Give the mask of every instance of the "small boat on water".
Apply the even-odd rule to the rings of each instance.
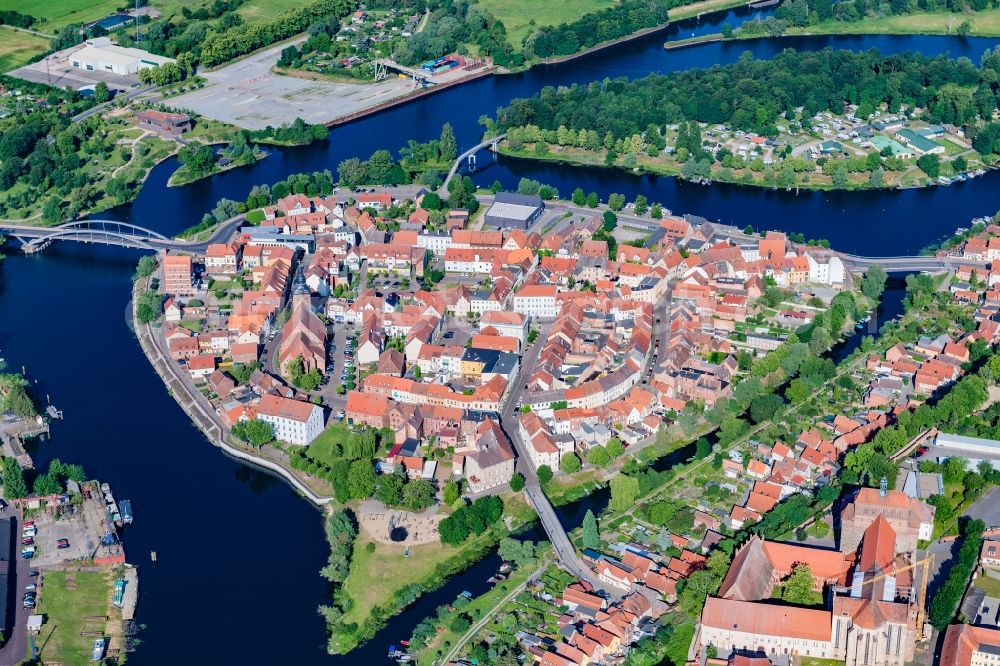
[[[133,514],[130,500],[121,500],[118,505],[122,522],[125,524],[131,525],[133,521]]]

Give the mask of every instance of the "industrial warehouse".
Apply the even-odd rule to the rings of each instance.
[[[485,214],[484,222],[486,226],[501,228],[518,229],[528,229],[541,214],[544,207],[542,199],[538,196],[527,195],[505,192],[498,192],[494,202]]]

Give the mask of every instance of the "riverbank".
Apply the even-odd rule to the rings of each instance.
[[[873,184],[870,171],[843,172],[839,177],[836,171],[826,172],[822,167],[826,156],[817,161],[817,167],[807,171],[787,168],[782,169],[781,165],[749,164],[741,168],[732,168],[715,161],[695,173],[686,171],[688,166],[675,160],[672,154],[658,153],[654,158],[641,152],[621,156],[616,154],[609,160],[607,149],[592,150],[571,146],[545,146],[544,150],[538,148],[538,144],[528,144],[517,150],[511,148],[507,139],[497,147],[498,153],[506,157],[574,166],[613,168],[626,171],[636,176],[648,174],[678,178],[702,185],[718,183],[788,191],[872,191],[929,187],[941,184],[938,180],[930,178],[914,164],[907,164],[905,169],[894,171],[882,170],[882,184]],[[944,178],[961,176],[970,179],[982,174],[976,171],[994,168],[994,164],[984,162],[980,156],[972,151],[962,151],[968,153],[965,170],[957,171],[952,168],[950,159],[940,162],[940,175]],[[804,143],[820,144],[820,138],[809,138]]]
[[[458,546],[450,546],[439,542],[408,547],[404,552],[403,546],[376,542],[360,534],[355,541],[349,574],[342,587],[342,596],[348,600],[348,608],[337,623],[329,625],[330,634],[328,650],[331,654],[347,654],[376,635],[392,617],[400,613],[423,596],[443,586],[451,577],[461,573],[490,554],[502,538],[523,530],[538,518],[520,493],[509,492],[501,495],[504,506],[504,519]]]
[[[813,25],[788,27],[780,36],[755,34],[741,35],[738,28],[728,37],[720,32],[667,41],[664,45],[665,50],[674,50],[702,44],[726,41],[741,41],[790,37],[826,36],[833,35],[960,36],[993,38],[1000,37],[1000,9],[986,9],[969,13],[939,12],[921,12],[865,19],[861,21],[841,21],[829,19]],[[959,28],[965,23],[969,24],[964,35],[959,34]]]
[[[210,405],[206,407],[203,396],[187,383],[181,375],[176,363],[169,359],[162,347],[152,324],[141,323],[136,314],[136,308],[131,307],[131,321],[133,330],[148,361],[176,402],[208,440],[228,455],[287,481],[294,489],[320,508],[330,503],[334,499],[329,490],[322,487],[324,483],[312,477],[303,480],[290,468],[275,460],[263,457],[257,450],[234,446],[229,440],[230,436],[224,425],[220,423]],[[140,278],[133,284],[132,303],[137,302],[138,298],[147,288],[149,278]],[[310,483],[320,487],[315,489]]]

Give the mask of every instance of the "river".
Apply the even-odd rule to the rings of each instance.
[[[481,593],[498,560],[492,555],[394,618],[378,637],[349,656],[338,659],[325,655],[325,627],[315,608],[327,600],[327,587],[317,573],[327,558],[320,513],[283,483],[227,458],[207,443],[173,401],[147,362],[126,323],[125,311],[136,254],[128,250],[58,243],[38,256],[10,255],[0,269],[0,352],[15,369],[24,365],[66,417],[34,451],[39,467],[54,457],[84,465],[91,476],[110,483],[118,497],[132,499],[137,521],[125,535],[126,553],[140,568],[139,618],[142,644],[129,662],[141,666],[178,663],[369,663],[385,659],[386,646],[408,637],[415,623],[463,590]],[[996,40],[919,37],[840,37],[707,45],[667,53],[660,47],[665,37],[717,30],[722,21],[737,25],[746,12],[730,12],[699,24],[695,21],[564,64],[540,67],[519,75],[485,78],[335,129],[327,141],[298,149],[274,149],[264,161],[180,189],[165,187],[176,162],[170,160],[154,170],[137,200],[106,215],[172,234],[197,222],[222,196],[242,200],[253,184],[275,182],[292,172],[331,169],[342,159],[437,136],[444,121],[453,123],[461,147],[475,144],[482,132],[476,118],[542,87],[734,61],[744,49],[765,57],[786,46],[816,48],[828,45],[855,49],[912,50],[977,57]],[[1000,206],[998,173],[953,187],[901,192],[797,195],[750,188],[690,185],[669,178],[635,177],[622,172],[483,158],[475,180],[513,185],[523,175],[550,183],[567,193],[577,186],[600,192],[642,193],[674,210],[759,228],[781,228],[830,239],[835,247],[866,254],[907,253]],[[607,499],[600,495],[560,510],[567,525],[577,525],[587,506],[599,507]],[[149,563],[149,551],[157,550],[158,564]]]

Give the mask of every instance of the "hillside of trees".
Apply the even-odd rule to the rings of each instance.
[[[891,112],[918,107],[926,110],[920,118],[932,122],[961,124],[979,152],[1000,151],[1000,127],[989,120],[997,108],[1000,85],[1000,48],[984,53],[979,68],[966,58],[930,57],[913,53],[886,56],[873,49],[862,53],[827,48],[813,53],[787,49],[770,60],[755,60],[748,52],[731,65],[652,75],[633,81],[621,78],[556,89],[547,87],[534,97],[515,100],[497,114],[497,127],[500,131],[533,124],[550,131],[562,126],[577,131],[595,131],[601,138],[623,139],[645,132],[648,128],[689,120],[721,125],[774,137],[779,119],[801,106],[807,118],[821,111],[843,113],[847,104],[859,104],[858,117],[865,117],[884,103]],[[975,141],[978,134],[986,134],[987,140]]]

